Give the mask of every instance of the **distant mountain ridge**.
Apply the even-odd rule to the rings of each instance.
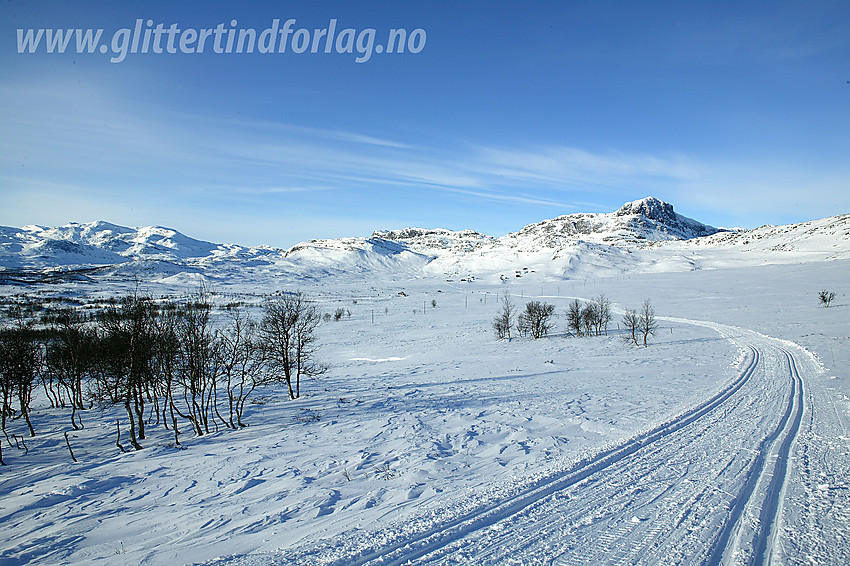
[[[132,263],[148,263],[147,271],[175,272],[191,267],[192,263],[232,253],[243,248],[212,243],[189,237],[173,229],[157,226],[130,228],[103,221],[85,223],[71,222],[65,225],[50,228],[36,225],[27,225],[22,228],[0,227],[0,271],[43,270],[72,270],[103,266],[125,266]]]
[[[677,214],[671,204],[652,197],[627,203],[612,213],[574,213],[532,224],[498,238],[470,230],[455,231],[441,228],[410,228],[375,231],[371,236],[307,241],[286,250],[267,246],[249,247],[196,240],[168,227],[154,226],[130,228],[101,221],[69,224],[52,228],[30,225],[22,228],[0,227],[0,274],[24,270],[87,269],[104,265],[113,274],[130,273],[159,274],[163,277],[179,277],[183,274],[210,275],[236,272],[314,278],[343,273],[366,275],[375,270],[405,274],[503,273],[519,261],[546,266],[546,271],[555,277],[571,277],[593,266],[607,270],[657,269],[658,258],[632,253],[655,248],[675,257],[675,269],[698,268],[697,250],[729,248],[775,252],[807,252],[830,253],[832,258],[850,254],[850,214],[781,227],[764,227],[749,231],[726,231]]]
[[[632,244],[676,240],[686,240],[715,234],[724,230],[704,224],[676,213],[672,205],[652,197],[647,197],[624,205],[614,213],[578,213],[566,215],[526,226],[518,231],[498,238],[494,238],[471,230],[454,231],[443,229],[406,228],[401,230],[375,231],[372,237],[403,242],[419,252],[464,251],[468,252],[490,247],[500,247],[532,249],[556,248],[581,242]]]
[[[644,243],[691,239],[716,234],[722,230],[683,216],[675,212],[672,205],[652,197],[648,197],[625,204],[614,213],[579,213],[566,215],[527,226],[515,233],[509,234],[499,239],[502,243],[510,243],[513,247],[534,245],[546,248],[554,248],[582,241],[597,243],[639,245]]]

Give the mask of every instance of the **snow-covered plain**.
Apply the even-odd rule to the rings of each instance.
[[[114,443],[115,408],[93,409],[83,414],[86,429],[69,435],[79,463],[71,463],[64,441],[68,415],[40,404],[33,417],[38,436],[27,440],[28,453],[3,446],[7,466],[0,469],[0,564],[591,564],[850,563],[850,264],[847,236],[819,241],[790,230],[764,228],[765,238],[786,238],[786,248],[734,241],[742,235],[719,232],[710,246],[695,240],[641,248],[570,240],[553,253],[542,246],[496,255],[482,235],[470,235],[484,247],[458,254],[455,240],[435,259],[394,239],[380,240],[360,269],[350,269],[351,243],[323,243],[324,259],[304,258],[289,271],[232,269],[236,262],[204,271],[156,272],[141,283],[152,294],[183,293],[204,278],[225,302],[234,298],[260,303],[260,294],[297,286],[315,298],[326,313],[345,307],[352,317],[319,326],[320,357],[332,371],[303,385],[304,396],[293,402],[275,387],[256,392],[245,418],[251,427],[193,438],[187,432],[176,449],[169,431],[152,426],[143,451],[120,454]],[[663,320],[649,348],[624,347],[615,323],[606,337],[576,338],[565,335],[564,308],[573,297],[589,299],[605,292],[617,309],[633,308],[649,297]],[[557,304],[557,326],[547,339],[496,341],[491,328],[498,293],[508,290],[519,305],[532,298]],[[85,298],[125,292],[139,281],[114,272],[90,281],[0,286],[5,295],[24,292]],[[828,309],[818,306],[818,290],[832,289],[838,296]],[[460,282],[458,275],[475,271],[474,281]],[[844,227],[842,218],[822,225]],[[319,256],[314,244],[303,249]]]

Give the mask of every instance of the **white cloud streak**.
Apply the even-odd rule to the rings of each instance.
[[[44,85],[9,86],[0,84],[0,131],[0,210],[0,222],[21,216],[9,212],[10,207],[32,214],[37,206],[53,206],[44,196],[61,192],[57,187],[66,186],[63,208],[90,211],[89,217],[114,218],[115,210],[136,208],[155,211],[155,199],[183,205],[194,198],[198,206],[219,214],[235,201],[248,206],[264,206],[258,199],[286,195],[303,200],[397,188],[421,196],[437,191],[463,206],[470,201],[540,208],[542,216],[576,209],[576,202],[613,203],[650,194],[720,213],[732,207],[740,218],[770,209],[779,214],[827,215],[822,211],[846,212],[850,203],[850,171],[845,167],[824,171],[813,165],[707,161],[681,153],[653,153],[616,150],[596,151],[563,145],[500,147],[449,142],[439,148],[359,132],[316,128],[264,120],[229,119],[195,114],[182,114],[122,102],[92,87]],[[398,211],[380,210],[379,215],[395,217]]]

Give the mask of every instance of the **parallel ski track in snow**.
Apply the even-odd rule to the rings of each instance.
[[[802,424],[804,399],[803,384],[798,372],[796,362],[791,352],[784,348],[778,348],[785,356],[793,387],[788,404],[782,417],[774,432],[763,440],[759,454],[753,463],[747,476],[747,480],[732,512],[732,520],[727,521],[725,528],[712,547],[712,553],[706,564],[712,565],[728,563],[735,557],[740,545],[740,535],[733,545],[728,546],[729,536],[734,529],[742,530],[740,521],[746,506],[752,504],[752,496],[757,484],[769,477],[769,483],[766,488],[752,539],[752,552],[745,564],[769,564],[775,540],[791,447]],[[769,460],[773,456],[772,472],[766,474]]]
[[[735,341],[746,344],[746,366],[729,384],[707,400],[656,427],[537,482],[519,492],[379,548],[373,548],[355,556],[315,556],[308,550],[303,562],[358,566],[362,565],[445,564],[581,564],[684,563],[710,565],[733,563],[769,564],[777,542],[784,490],[792,446],[801,425],[804,409],[803,383],[793,354],[769,337],[720,325],[682,320],[715,328],[723,334],[736,334]]]
[[[648,446],[661,440],[715,409],[744,385],[757,367],[760,356],[756,348],[751,348],[751,359],[745,370],[726,388],[702,404],[672,420],[621,445],[603,452],[562,473],[549,478],[532,488],[496,504],[460,517],[449,523],[440,525],[423,533],[350,562],[351,566],[358,566],[375,562],[390,565],[400,565],[422,557],[443,547],[447,541],[453,541],[518,513],[534,503],[577,483]],[[401,550],[401,556],[393,557]]]

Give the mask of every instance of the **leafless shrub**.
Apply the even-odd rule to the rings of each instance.
[[[835,297],[835,293],[827,290],[823,290],[819,292],[818,297],[821,304],[825,307],[829,307],[830,304]]]
[[[538,301],[531,301],[526,304],[526,310],[519,316],[522,320],[522,324],[529,335],[534,339],[539,339],[547,335],[549,331],[553,328],[554,324],[551,320],[555,309],[554,305]]]
[[[511,329],[514,323],[515,313],[516,309],[515,304],[506,290],[499,298],[500,312],[493,322],[493,328],[496,333],[498,339],[511,339]]]

